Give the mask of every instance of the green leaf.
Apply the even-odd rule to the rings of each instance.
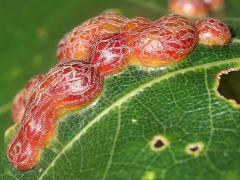
[[[164,69],[153,71],[134,67],[130,67],[120,74],[106,79],[104,91],[96,103],[83,110],[71,113],[59,120],[56,135],[49,146],[43,151],[39,164],[34,168],[28,171],[17,171],[9,162],[6,156],[6,148],[9,140],[17,130],[17,125],[5,132],[4,143],[0,144],[1,152],[0,179],[132,179],[222,179],[240,179],[240,145],[239,141],[240,127],[240,107],[219,95],[217,91],[218,83],[217,74],[225,69],[240,67],[240,20],[236,17],[239,13],[237,7],[238,1],[230,0],[226,6],[232,11],[223,11],[219,14],[231,27],[234,37],[233,41],[230,45],[222,47],[210,47],[199,45],[188,59],[177,65]],[[1,60],[1,74],[0,105],[1,133],[10,123],[10,102],[13,97],[23,86],[28,79],[35,74],[47,71],[56,61],[55,55],[57,42],[63,34],[82,21],[103,11],[110,8],[118,8],[128,16],[143,16],[155,18],[166,12],[166,1],[137,0],[113,1],[64,1],[38,1],[15,2],[15,6],[11,6],[13,2],[4,2],[0,10],[0,20],[6,24],[1,37],[4,43],[0,45],[5,51],[0,54]],[[163,145],[164,148],[153,147],[154,142],[158,137],[164,144],[158,143],[159,147]]]

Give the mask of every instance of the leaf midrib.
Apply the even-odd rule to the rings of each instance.
[[[198,69],[204,68],[206,69],[210,67],[224,65],[222,64],[227,64],[236,63],[236,65],[240,65],[240,57],[237,58],[229,59],[227,59],[213,62],[185,68],[164,74],[155,78],[148,82],[142,84],[128,93],[118,99],[110,106],[95,116],[95,118],[90,121],[83,129],[81,129],[79,133],[75,135],[73,139],[68,143],[66,145],[58,154],[49,165],[42,174],[39,178],[41,180],[47,173],[55,164],[58,159],[69,149],[73,146],[73,144],[79,140],[82,135],[86,133],[88,129],[89,129],[96,123],[105,115],[109,112],[116,107],[120,106],[128,100],[135,96],[141,92],[145,89],[152,86],[153,85],[178,74],[181,74]]]

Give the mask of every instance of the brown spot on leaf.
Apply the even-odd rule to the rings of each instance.
[[[154,136],[152,140],[151,140],[149,144],[151,149],[154,151],[161,151],[165,149],[167,146],[168,148],[169,142],[166,138],[167,137],[165,137],[161,135],[157,135],[155,136]]]
[[[154,145],[156,149],[157,148],[162,148],[160,147],[164,146],[164,142],[161,140],[157,140]]]
[[[204,143],[202,142],[195,142],[197,143],[193,143],[187,144],[187,145],[185,149],[186,153],[190,155],[192,155],[196,157],[198,157],[203,150],[204,148]]]
[[[191,148],[189,150],[193,152],[195,152],[199,150],[199,147],[197,146],[193,147],[189,147]]]

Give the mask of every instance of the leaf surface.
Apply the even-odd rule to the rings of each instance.
[[[231,7],[232,11],[222,11],[219,15],[230,25],[234,38],[230,45],[222,47],[210,47],[198,45],[190,57],[181,63],[171,67],[154,71],[134,67],[130,67],[120,74],[106,79],[104,91],[96,103],[83,110],[71,113],[59,120],[57,131],[52,143],[43,152],[39,164],[31,170],[25,172],[14,169],[8,161],[5,152],[9,140],[17,129],[17,125],[6,131],[1,148],[1,156],[0,179],[115,179],[210,179],[240,179],[240,145],[239,141],[240,127],[240,110],[238,106],[220,96],[217,91],[218,83],[217,74],[225,69],[240,67],[240,21],[237,17],[238,13],[237,7],[238,0],[227,1],[227,8]],[[5,22],[9,21],[4,30],[7,35],[1,36],[5,44],[3,48],[9,50],[1,53],[0,57],[5,61],[1,61],[1,74],[0,104],[1,134],[10,124],[10,102],[17,91],[21,89],[26,81],[33,75],[47,71],[56,61],[55,55],[57,42],[63,34],[82,21],[110,8],[119,8],[126,16],[144,16],[154,18],[166,13],[166,1],[129,0],[116,2],[112,1],[67,1],[38,2],[28,1],[20,5],[11,6],[10,2],[5,2],[0,12],[6,15],[5,19],[1,15],[1,20]],[[157,135],[167,138],[169,145],[161,151],[154,151],[150,144]],[[196,156],[187,153],[186,148],[189,144],[201,142],[202,151]],[[10,7],[17,11],[12,15],[13,9],[9,12]]]

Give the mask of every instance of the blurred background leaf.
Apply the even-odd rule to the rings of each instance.
[[[106,10],[117,8],[124,15],[129,17],[136,16],[145,16],[153,20],[167,13],[167,0],[78,0],[69,0],[47,1],[27,0],[23,1],[17,0],[9,1],[1,0],[0,5],[0,22],[1,26],[0,43],[0,88],[0,148],[2,145],[3,134],[7,127],[12,125],[10,110],[11,102],[16,93],[23,88],[24,84],[33,76],[40,73],[45,72],[53,65],[57,63],[56,56],[56,49],[58,41],[64,34],[83,21],[97,15]],[[240,38],[239,18],[240,14],[239,9],[239,0],[227,0],[225,8],[221,11],[212,15],[223,19],[231,25],[231,29],[235,38]],[[234,80],[234,83],[231,83],[231,91],[234,90],[234,96],[240,96],[237,80]],[[233,172],[231,176],[235,176]]]

